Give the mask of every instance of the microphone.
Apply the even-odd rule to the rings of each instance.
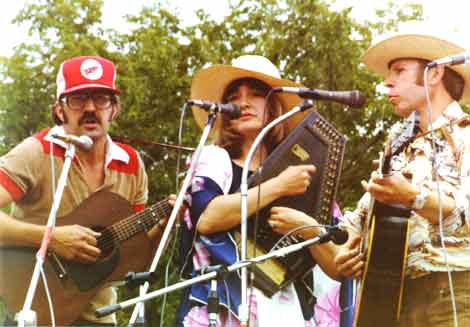
[[[427,64],[427,67],[431,68],[440,65],[453,65],[466,64],[470,64],[470,54],[469,52],[465,52],[463,53],[445,57],[432,61]]]
[[[200,100],[191,99],[186,102],[190,105],[194,105],[206,110],[207,111],[219,112],[225,115],[230,119],[238,119],[241,115],[241,110],[239,106],[231,103],[222,104],[209,102],[210,101]]]
[[[341,245],[347,242],[348,238],[348,232],[335,225],[336,226],[326,226],[327,232],[330,236],[330,240],[334,243],[338,245]]]
[[[89,136],[83,135],[79,136],[71,135],[66,135],[52,134],[51,137],[58,139],[66,143],[69,143],[74,145],[82,150],[86,151],[90,151],[93,145],[93,141]]]
[[[344,104],[354,108],[360,108],[364,106],[366,102],[366,98],[361,92],[356,90],[352,91],[330,91],[324,90],[303,88],[291,87],[278,87],[273,89],[274,92],[280,92],[293,93],[298,95],[303,98],[315,100],[315,99],[320,100],[332,101]]]

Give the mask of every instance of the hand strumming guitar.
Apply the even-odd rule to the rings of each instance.
[[[50,244],[50,248],[58,255],[68,260],[78,261],[84,263],[91,263],[97,260],[101,253],[100,249],[97,246],[97,237],[101,235],[100,233],[96,232],[89,228],[78,225],[69,225],[65,226],[58,226],[53,229]]]

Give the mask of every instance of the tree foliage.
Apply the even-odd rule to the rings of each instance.
[[[112,129],[113,134],[129,138],[162,142],[176,143],[181,106],[188,97],[191,79],[196,71],[209,63],[228,63],[240,54],[251,53],[265,55],[281,68],[284,77],[295,80],[311,88],[334,90],[359,89],[367,95],[368,103],[366,110],[353,110],[334,103],[317,103],[318,111],[348,138],[347,148],[338,199],[343,207],[352,206],[361,194],[360,180],[367,177],[371,169],[371,162],[382,147],[383,135],[380,131],[388,128],[394,120],[391,109],[381,96],[376,95],[375,88],[381,79],[365,69],[360,63],[361,56],[370,44],[373,36],[395,28],[400,22],[420,17],[420,8],[416,6],[399,7],[393,4],[378,13],[378,19],[373,22],[358,22],[351,18],[350,8],[334,12],[324,0],[242,0],[231,3],[231,13],[221,21],[215,20],[202,10],[198,12],[198,23],[191,26],[184,26],[178,17],[159,3],[143,9],[138,15],[126,18],[136,27],[125,34],[101,27],[103,1],[81,0],[36,0],[25,7],[16,18],[17,24],[29,24],[32,41],[20,45],[11,57],[0,59],[0,75],[4,79],[0,84],[0,134],[4,141],[0,148],[3,153],[27,136],[50,124],[50,108],[55,98],[55,78],[59,65],[64,59],[79,55],[100,55],[115,61],[118,71],[118,84],[122,92],[123,111]],[[135,144],[143,154],[150,178],[151,203],[175,191],[175,175],[176,155],[175,151]],[[184,121],[183,145],[196,146],[200,133],[189,116]],[[173,318],[176,299],[174,295],[170,300],[165,325]],[[152,305],[150,316],[155,326],[160,315],[160,308]],[[124,323],[127,313],[119,316]]]

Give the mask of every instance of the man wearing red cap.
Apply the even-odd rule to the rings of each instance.
[[[104,190],[116,193],[128,201],[136,212],[143,209],[148,197],[147,178],[143,163],[137,151],[129,146],[113,142],[108,134],[109,125],[116,117],[120,111],[119,92],[115,84],[116,72],[114,64],[110,61],[97,56],[81,56],[64,61],[60,67],[57,79],[57,100],[53,107],[53,118],[56,126],[42,131],[23,141],[0,159],[0,208],[13,203],[10,215],[0,212],[0,246],[12,246],[39,247],[53,200],[53,190],[64,162],[64,155],[67,144],[52,135],[61,135],[88,136],[94,141],[90,150],[83,149],[78,146],[70,168],[66,185],[57,214],[57,224],[62,226],[55,227],[52,232],[49,249],[62,258],[83,263],[93,263],[98,259],[101,253],[97,240],[99,233],[87,227],[76,225],[64,225],[63,218],[96,192]],[[117,323],[114,316],[99,318],[95,317],[94,310],[99,307],[115,303],[117,298],[116,291],[110,287],[103,287],[73,320],[78,319],[77,324],[96,325]],[[147,233],[156,243],[161,233],[161,226],[157,225]],[[33,219],[41,218],[43,225],[32,224]],[[27,285],[23,289],[17,291],[26,293]],[[47,324],[51,321],[39,321],[40,324]],[[61,308],[56,305],[55,311],[60,312]]]

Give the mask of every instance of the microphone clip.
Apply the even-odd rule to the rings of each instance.
[[[227,266],[223,264],[219,264],[215,265],[202,267],[199,269],[195,270],[196,275],[202,275],[207,273],[216,272],[216,276],[215,279],[223,280],[225,277],[229,272]]]
[[[157,279],[155,272],[128,272],[125,276],[124,280],[124,284],[131,290],[136,288],[137,287],[142,285],[147,282],[152,283],[156,281]]]
[[[305,99],[303,102],[299,107],[301,112],[305,112],[304,111],[309,109],[313,107],[314,107],[314,101],[310,99]]]
[[[347,242],[348,238],[348,233],[337,225],[327,225],[325,226],[326,232],[321,235],[320,236],[320,242],[318,243],[325,243],[329,241],[331,241],[337,245],[341,245]]]
[[[217,318],[219,311],[219,302],[218,287],[218,283],[225,280],[226,276],[229,272],[227,266],[223,264],[217,264],[219,265],[207,266],[196,270],[196,275],[202,275],[208,273],[215,272],[216,276],[210,281],[210,288],[208,294],[207,307],[208,309],[209,327],[216,327]]]

